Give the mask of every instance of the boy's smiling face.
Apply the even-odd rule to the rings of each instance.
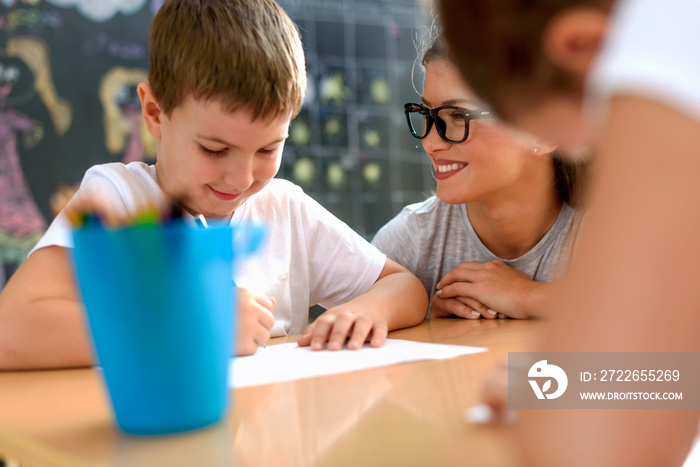
[[[216,99],[198,101],[189,96],[167,116],[160,111],[148,85],[142,83],[139,88],[144,114],[149,132],[160,140],[156,168],[160,185],[171,198],[184,200],[185,207],[192,215],[203,214],[209,217],[227,217],[253,195],[261,190],[276,174],[279,170],[284,143],[288,135],[290,117],[251,121],[251,111],[243,106],[232,113],[226,111]]]

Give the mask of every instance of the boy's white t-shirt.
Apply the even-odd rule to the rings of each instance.
[[[237,286],[246,288],[256,293],[275,297],[273,337],[301,333],[308,323],[309,305],[319,304],[327,308],[341,304],[367,292],[377,279],[385,264],[386,256],[310,197],[299,187],[286,180],[273,179],[258,193],[254,195],[235,211],[230,223],[234,226],[242,221],[265,223],[270,229],[261,253],[238,263],[234,279]],[[94,166],[87,171],[81,184],[81,188],[89,184],[99,183],[101,189],[114,191],[114,201],[124,203],[127,210],[132,214],[145,206],[145,200],[166,197],[158,185],[155,167],[138,161],[129,164],[113,163]],[[49,246],[73,247],[70,225],[61,212],[31,252]]]
[[[662,102],[700,121],[700,2],[696,0],[619,0],[614,11],[605,43],[592,69],[588,82],[589,94],[588,109],[594,118],[605,119],[609,98],[617,94],[633,94]]]

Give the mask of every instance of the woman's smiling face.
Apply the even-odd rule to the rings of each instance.
[[[469,121],[469,135],[466,141],[458,144],[452,144],[445,141],[440,137],[434,125],[430,132],[422,141],[424,149],[432,161],[437,181],[437,195],[442,201],[452,204],[485,201],[516,189],[519,181],[526,177],[526,165],[533,159],[534,139],[517,132],[495,119],[480,119]],[[462,78],[456,67],[446,60],[439,59],[429,62],[426,68],[424,91],[422,101],[427,107],[434,108],[447,105],[462,107],[469,110],[483,109],[487,106],[477,98]]]

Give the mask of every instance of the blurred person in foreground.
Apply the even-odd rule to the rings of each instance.
[[[694,272],[700,257],[700,215],[696,208],[700,193],[700,33],[700,1],[613,0],[438,0],[446,37],[454,59],[470,86],[503,117],[525,130],[554,143],[574,157],[596,148],[596,164],[587,202],[587,220],[579,239],[541,350],[583,352],[700,352],[700,292]],[[523,412],[517,428],[519,445],[529,466],[681,466],[697,430],[698,410],[541,410]],[[499,398],[486,394],[487,402],[497,407]]]

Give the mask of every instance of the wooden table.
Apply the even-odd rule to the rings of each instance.
[[[279,466],[364,466],[368,465],[427,466],[470,465],[481,466],[516,466],[507,426],[477,426],[466,423],[463,417],[465,409],[479,402],[480,386],[491,369],[505,359],[508,351],[533,351],[544,323],[536,321],[439,319],[389,334],[391,338],[428,342],[488,347],[489,352],[444,360],[409,363],[357,372],[234,390],[233,409],[225,422],[214,427],[183,435],[143,438],[123,434],[113,425],[109,406],[99,373],[92,369],[0,373],[0,456],[21,460],[23,467],[80,466],[226,466],[230,465]],[[298,336],[272,340],[277,343],[296,341]]]

